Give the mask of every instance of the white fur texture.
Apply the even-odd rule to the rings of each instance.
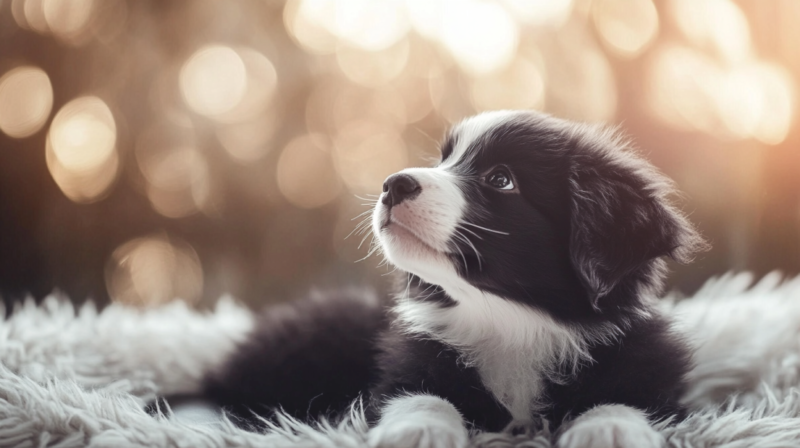
[[[413,448],[459,448],[466,447],[468,443],[468,433],[462,417],[453,405],[438,397],[427,395],[411,395],[394,398],[384,406],[379,423],[368,432],[368,443],[371,448],[390,448],[394,447]]]
[[[663,436],[650,426],[648,419],[643,412],[623,405],[602,405],[589,410],[573,421],[559,438],[557,444],[557,448],[660,448],[665,442]]]
[[[469,225],[465,220],[467,200],[462,189],[463,175],[456,166],[464,159],[474,156],[475,152],[467,149],[487,132],[519,115],[520,111],[492,111],[468,118],[456,125],[451,132],[455,139],[452,155],[439,166],[427,168],[408,168],[399,173],[412,176],[420,185],[420,193],[413,198],[394,205],[389,211],[381,201],[377,201],[372,218],[372,230],[385,256],[392,264],[405,271],[413,273],[427,282],[441,286],[452,295],[451,284],[459,278],[448,255],[462,255],[452,248],[454,238],[469,242],[459,228]]]
[[[150,417],[141,408],[153,394],[197,391],[199,370],[220,360],[253,322],[250,311],[225,300],[211,313],[195,312],[179,302],[144,312],[114,304],[98,314],[90,305],[77,310],[64,299],[48,298],[40,307],[28,302],[0,325],[0,446],[41,447],[108,447],[131,446],[166,447],[368,447],[368,429],[359,406],[342,423],[306,425],[284,416],[280,424],[260,434],[240,431],[227,422],[186,424],[186,420]],[[800,360],[800,278],[779,284],[779,277],[771,274],[750,289],[751,275],[739,274],[711,280],[694,298],[664,302],[664,309],[677,315],[690,338],[699,346],[688,402],[693,412],[686,420],[670,427],[663,422],[654,425],[670,447],[704,447],[743,448],[761,446],[800,446]],[[535,433],[472,434],[471,446],[489,447],[550,448],[555,442],[548,429]]]
[[[451,134],[458,136],[451,155],[442,165],[441,168],[448,170],[458,163],[475,154],[467,152],[470,146],[481,138],[486,132],[496,128],[500,125],[522,114],[519,110],[499,110],[486,112],[467,118],[454,126]]]
[[[595,335],[582,333],[559,324],[545,314],[474,288],[463,281],[458,286],[459,294],[453,296],[457,303],[455,307],[441,308],[435,304],[400,298],[395,309],[401,323],[407,332],[424,334],[458,348],[464,355],[463,362],[476,367],[487,387],[509,411],[515,419],[526,420],[537,410],[546,405],[541,396],[544,378],[559,382],[578,369],[580,364],[591,362],[587,345],[614,336],[619,330],[611,327]]]

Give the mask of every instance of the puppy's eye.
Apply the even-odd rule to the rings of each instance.
[[[505,190],[514,190],[514,185],[510,175],[506,169],[502,168],[494,171],[485,178],[486,183],[491,186],[498,189]]]

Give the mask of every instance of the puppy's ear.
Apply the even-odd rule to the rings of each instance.
[[[656,171],[651,165],[634,154],[613,132],[597,128],[581,127],[574,131],[570,175],[571,204],[570,255],[572,263],[579,274],[596,310],[601,298],[613,290],[625,277],[659,257],[668,256],[682,263],[689,263],[696,252],[707,248],[706,243],[684,216],[670,204],[668,198],[673,192],[671,181]],[[650,279],[657,282],[661,279]]]

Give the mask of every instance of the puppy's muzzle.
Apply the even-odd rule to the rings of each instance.
[[[387,178],[383,185],[383,194],[380,202],[388,208],[399,205],[403,201],[413,199],[421,193],[422,189],[419,183],[411,175],[400,173],[396,173]]]

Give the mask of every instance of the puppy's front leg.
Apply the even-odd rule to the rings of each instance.
[[[444,399],[429,395],[407,395],[391,399],[381,408],[381,416],[377,425],[368,432],[368,442],[371,448],[431,448],[435,447],[456,448],[466,447],[468,440],[468,433],[461,415],[453,405]]]
[[[642,411],[623,405],[600,405],[584,413],[568,424],[567,428],[559,438],[557,444],[557,448],[660,448],[665,444],[665,440],[656,430],[652,428],[646,416]]]

